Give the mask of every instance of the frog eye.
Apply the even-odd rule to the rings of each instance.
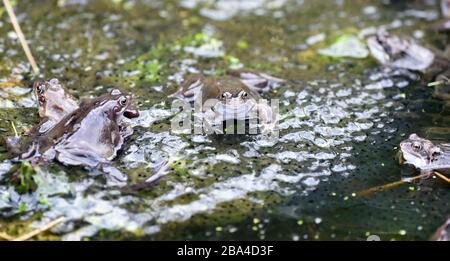
[[[241,91],[239,96],[243,98],[246,98],[248,96],[247,92],[243,91]]]
[[[222,92],[222,98],[226,98],[225,99],[233,97],[232,96],[232,94],[228,92],[224,92],[223,94]]]
[[[127,102],[127,98],[123,96],[121,96],[118,101],[119,103],[122,107],[126,106]]]
[[[39,85],[37,88],[38,95],[39,94],[43,94],[45,91],[45,85]]]
[[[33,88],[36,92],[38,94],[43,94],[46,90],[46,83],[43,81],[38,81],[34,83]]]
[[[412,147],[416,150],[421,150],[422,148],[422,147],[421,143],[415,142],[413,144],[412,142]]]

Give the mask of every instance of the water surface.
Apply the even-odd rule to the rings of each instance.
[[[32,1],[16,5],[16,11],[44,78],[57,78],[64,82],[75,96],[83,99],[98,96],[114,86],[133,93],[142,116],[134,125],[135,132],[113,164],[130,176],[130,184],[149,177],[152,163],[173,156],[180,158],[167,175],[151,189],[130,194],[107,186],[103,177],[78,168],[65,168],[58,164],[43,166],[33,178],[38,187],[32,193],[18,194],[5,173],[18,164],[8,161],[4,144],[0,146],[0,230],[17,236],[62,215],[70,220],[36,239],[151,239],[156,240],[179,239],[364,240],[371,235],[378,235],[383,240],[426,240],[445,219],[450,210],[448,185],[436,180],[418,184],[407,184],[361,197],[356,192],[401,179],[400,169],[395,158],[399,142],[412,132],[431,139],[448,141],[450,124],[447,105],[431,97],[432,88],[408,75],[380,68],[372,58],[328,57],[318,54],[343,37],[354,37],[364,44],[364,37],[381,27],[416,37],[419,43],[444,49],[446,39],[428,28],[439,19],[438,3],[434,1],[351,1],[274,0],[228,1],[184,0],[179,1]],[[218,136],[175,134],[170,131],[171,101],[167,96],[175,91],[184,77],[193,73],[220,75],[228,68],[246,68],[269,73],[288,80],[286,84],[264,96],[280,100],[280,140],[273,142],[256,135],[230,135]],[[0,138],[13,134],[11,122],[19,129],[29,128],[38,122],[36,104],[29,88],[34,80],[6,14],[2,14],[0,25],[0,84]]]

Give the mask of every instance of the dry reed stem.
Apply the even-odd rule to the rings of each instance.
[[[16,17],[13,9],[9,1],[10,0],[3,0],[3,3],[7,12],[9,16],[15,31],[18,37],[22,47],[35,75],[39,75],[39,69],[35,60],[31,52],[27,42],[18,22],[17,17]]]

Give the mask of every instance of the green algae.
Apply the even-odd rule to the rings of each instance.
[[[22,161],[18,172],[18,183],[16,186],[16,191],[20,194],[27,193],[31,192],[35,190],[37,185],[34,180],[33,175],[35,174],[35,170],[32,165],[28,162],[26,161]],[[26,208],[22,207],[20,211],[20,212],[24,212]]]

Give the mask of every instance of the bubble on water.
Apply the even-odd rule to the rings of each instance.
[[[367,6],[362,9],[362,10],[365,15],[371,15],[377,13],[377,8],[374,6]]]
[[[5,161],[1,163],[0,164],[0,182],[2,179],[4,174],[6,174],[11,169],[13,165],[12,164],[10,161]]]
[[[12,207],[10,203],[10,191],[7,189],[3,187],[0,187],[0,210],[3,210]]]
[[[377,89],[381,89],[389,87],[392,87],[394,85],[391,79],[384,79],[377,82],[366,85],[365,88],[369,90]]]
[[[184,204],[178,204],[171,206],[160,206],[154,214],[158,223],[162,224],[175,221],[181,222],[187,220],[195,214],[213,211],[218,204],[225,202],[243,198],[247,196],[249,192],[266,191],[276,191],[283,195],[288,195],[293,193],[291,189],[283,188],[277,183],[280,181],[294,183],[298,182],[299,178],[295,176],[288,175],[278,172],[282,169],[276,165],[271,165],[263,170],[258,176],[254,173],[242,175],[238,177],[233,177],[221,182],[217,182],[210,186],[200,189],[194,190],[200,199]],[[158,200],[153,202],[154,208],[159,202]]]
[[[295,96],[295,92],[288,90],[284,92],[284,97],[287,98]]]
[[[7,88],[4,90],[7,92],[13,94],[11,95],[21,96],[31,92],[30,88],[25,88],[17,86],[9,88]]]
[[[31,97],[23,97],[18,100],[17,105],[24,108],[35,108],[37,107],[37,103],[35,99]]]
[[[0,98],[0,108],[3,109],[7,109],[14,108],[16,107],[12,101],[7,99]]]
[[[224,154],[219,154],[215,156],[215,159],[221,161],[227,162],[229,163],[236,164],[240,163],[240,161],[238,157],[230,155]]]
[[[422,10],[408,9],[410,10],[406,10],[399,15],[402,17],[412,17],[424,19],[430,21],[435,20],[439,18],[439,13],[434,10]]]
[[[310,36],[305,40],[306,44],[311,45],[313,45],[320,42],[325,40],[326,39],[326,35],[325,33],[322,33],[318,34]]]
[[[125,155],[122,160],[128,167],[137,167],[138,164],[144,164],[149,168],[153,167],[152,163],[159,162],[163,159],[167,159],[170,156],[175,156],[179,154],[183,149],[189,146],[189,143],[182,140],[179,136],[171,135],[170,132],[165,132],[157,133],[147,132],[142,135],[136,139],[138,145],[134,145],[129,148],[125,153]]]
[[[381,240],[380,236],[376,235],[370,235],[367,237],[367,241],[381,241]]]
[[[66,194],[70,193],[71,187],[67,175],[63,172],[53,173],[48,171],[40,170],[33,176],[33,178],[37,185],[37,189],[35,193],[41,196],[41,197],[45,197],[62,194]]]
[[[403,80],[396,83],[396,85],[397,87],[402,88],[403,88],[409,85],[409,82],[405,80]]]
[[[311,187],[312,186],[316,186],[318,185],[320,181],[319,180],[312,177],[309,177],[305,179],[301,182],[304,184]]]

